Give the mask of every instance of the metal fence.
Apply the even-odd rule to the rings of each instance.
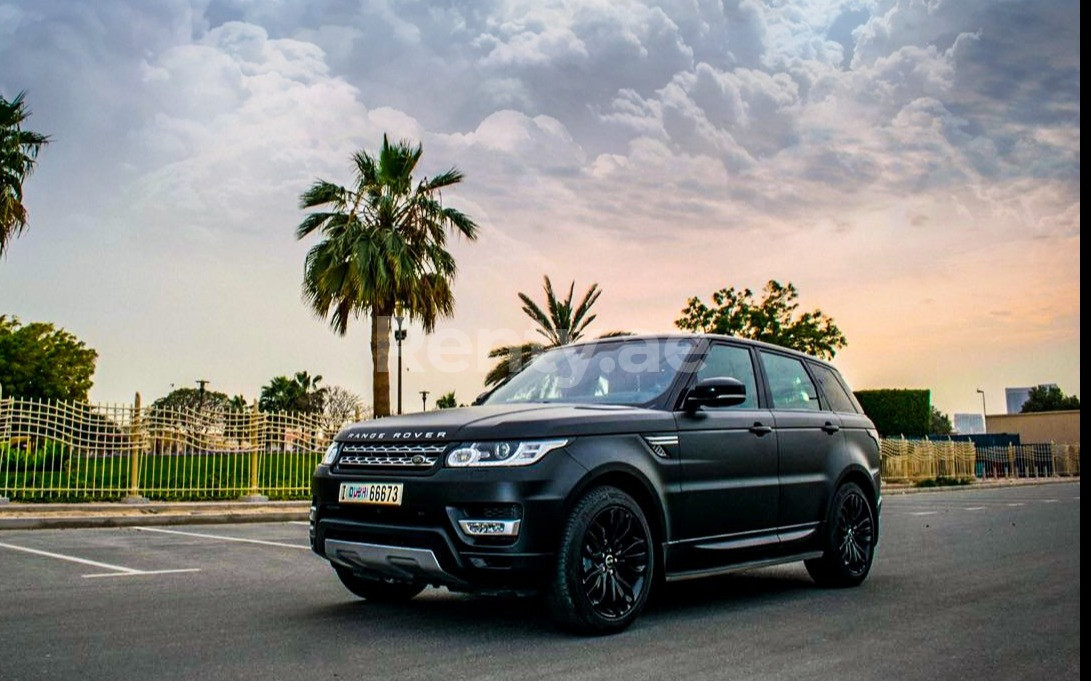
[[[0,400],[0,497],[20,501],[69,501],[120,500],[128,497],[167,500],[229,499],[252,495],[278,499],[303,499],[309,495],[310,476],[333,436],[344,424],[315,415],[294,413],[267,413],[256,410],[201,410],[142,407],[138,398],[133,405],[98,405],[5,397]],[[883,479],[909,482],[940,478],[1079,476],[1080,445],[1021,445],[977,448],[970,442],[911,440],[899,438],[881,441]]]
[[[132,498],[192,500],[222,499],[253,495],[284,499],[308,497],[310,476],[333,436],[343,426],[319,415],[296,413],[267,413],[256,410],[180,409],[140,406],[139,399],[132,405],[95,405],[67,402],[0,398],[0,497],[23,501],[78,501]]]
[[[974,444],[969,442],[896,439],[882,439],[881,445],[882,473],[885,481],[915,481],[940,478],[974,478],[976,457]]]
[[[969,479],[1080,476],[1080,445],[1044,443],[993,447],[977,447],[970,441],[909,440],[904,438],[890,438],[881,440],[882,470],[885,481],[913,482],[941,478]]]

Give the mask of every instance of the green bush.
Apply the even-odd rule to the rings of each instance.
[[[952,477],[941,476],[936,478],[922,480],[915,483],[915,487],[922,488],[960,486],[966,486],[974,483],[974,479],[963,477],[958,478]]]
[[[57,471],[62,470],[71,453],[70,449],[62,443],[46,439],[35,442],[31,441],[0,443],[0,468],[9,471]]]
[[[913,437],[925,437],[930,433],[931,417],[930,390],[914,389],[881,389],[855,391],[855,395],[867,415],[875,424],[880,435],[884,437],[902,436]]]

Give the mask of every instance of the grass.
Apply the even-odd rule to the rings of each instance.
[[[140,459],[138,491],[141,495],[152,500],[175,501],[197,501],[235,499],[251,492],[251,455],[246,453],[210,453],[200,454],[143,455]],[[120,500],[130,494],[131,469],[129,455],[97,457],[69,457],[58,470],[0,468],[0,495],[19,502],[76,502]],[[323,454],[309,453],[271,453],[258,455],[258,491],[272,499],[305,499],[309,497],[311,474]]]

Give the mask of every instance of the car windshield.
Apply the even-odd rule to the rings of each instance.
[[[539,356],[523,370],[497,389],[485,400],[485,404],[501,404],[535,402],[567,402],[621,405],[641,405],[651,402],[668,390],[694,345],[693,339],[638,339],[610,341],[554,349]]]

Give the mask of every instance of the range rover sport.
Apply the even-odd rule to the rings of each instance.
[[[639,615],[656,583],[802,560],[816,584],[833,587],[858,586],[868,575],[876,550],[881,499],[878,435],[836,369],[821,360],[773,345],[716,335],[607,338],[549,350],[471,407],[386,418],[352,425],[340,432],[314,473],[310,533],[312,550],[329,561],[347,590],[371,602],[407,601],[431,584],[455,591],[541,593],[558,624],[581,633],[610,633],[627,627]]]

